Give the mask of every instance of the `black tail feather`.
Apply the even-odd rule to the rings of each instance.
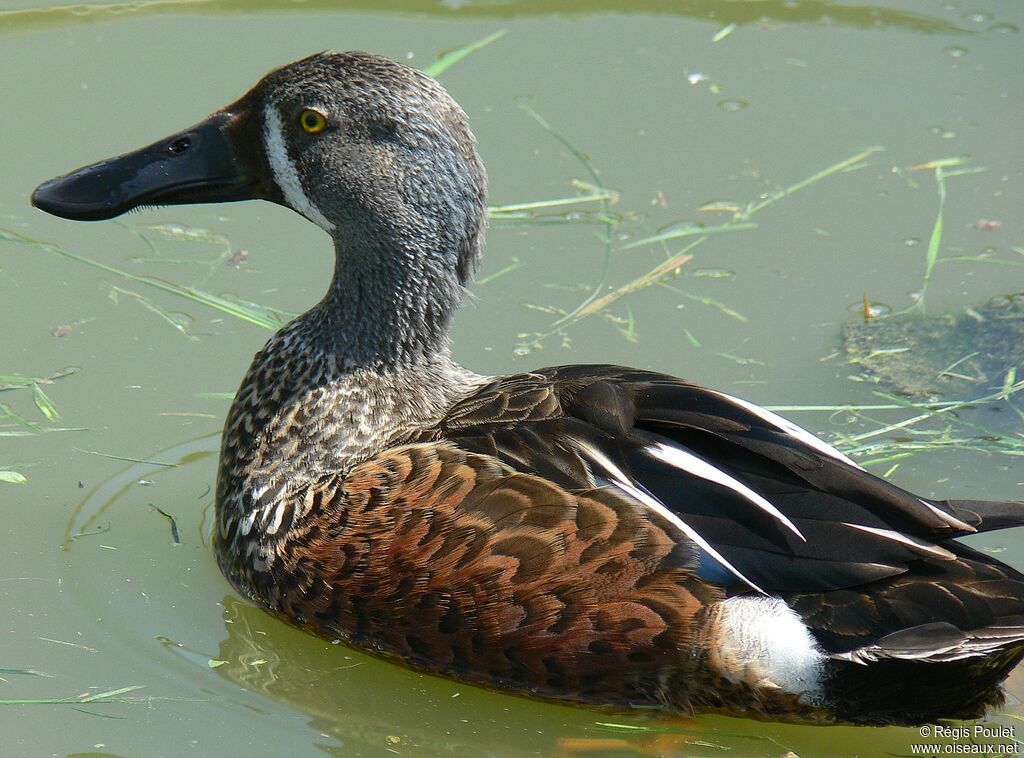
[[[951,508],[957,517],[972,526],[979,532],[985,532],[1020,526],[1024,526],[1024,501],[948,500],[944,504]]]
[[[834,700],[834,708],[839,719],[856,723],[879,725],[890,724],[910,726],[945,719],[980,719],[989,707],[998,707],[1005,700],[1000,684],[1024,656],[1024,646],[1017,644],[989,656],[969,658],[943,663],[906,660],[883,660],[869,665],[840,661],[831,661],[828,673],[827,691]]]

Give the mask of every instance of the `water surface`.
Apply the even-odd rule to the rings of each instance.
[[[615,362],[662,370],[775,406],[884,403],[840,352],[839,333],[863,298],[901,310],[921,287],[939,201],[933,169],[907,169],[937,159],[964,158],[947,181],[941,256],[1007,260],[940,263],[933,271],[925,303],[928,315],[960,311],[1000,293],[1023,290],[1022,6],[1016,2],[635,2],[505,2],[303,3],[250,0],[62,7],[58,3],[0,12],[5,69],[0,227],[121,269],[297,313],[320,298],[332,263],[323,232],[285,209],[258,203],[151,210],[103,224],[72,224],[30,209],[27,195],[40,180],[163,137],[237,97],[271,67],[321,49],[366,49],[425,67],[442,51],[504,29],[506,36],[445,72],[442,80],[470,114],[490,175],[493,204],[571,197],[596,180],[619,197],[606,209],[593,202],[550,211],[543,224],[492,223],[475,298],[455,324],[455,354],[477,372],[498,373],[563,362]],[[0,699],[61,697],[141,685],[129,703],[3,707],[5,753],[31,755],[578,755],[581,744],[605,755],[908,755],[917,730],[797,727],[712,716],[669,722],[542,704],[417,674],[299,633],[238,599],[219,575],[207,543],[218,434],[231,392],[268,331],[210,308],[27,245],[0,240],[1,373],[47,377],[73,366],[78,373],[42,387],[62,417],[48,422],[27,389],[2,393],[0,401],[40,428],[80,428],[0,439],[0,466],[25,475],[24,485],[0,483],[6,537],[0,555],[4,666],[38,673],[3,673]],[[681,252],[694,236],[624,250],[625,245],[675,224],[722,224],[731,213],[697,210],[710,201],[753,202],[875,146],[885,148],[756,212],[756,228],[710,236],[673,278],[615,301],[606,310],[539,339],[601,283],[608,251],[600,213],[615,214],[603,293],[621,286]],[[989,450],[954,419],[947,435],[964,443],[872,465],[874,471],[926,496],[1024,498],[1022,459]],[[915,412],[790,412],[791,417],[835,442],[914,416]],[[1024,568],[1024,535],[996,534],[975,542]],[[1011,705],[991,723],[1012,724],[1023,715],[1024,675],[1009,680]],[[1020,439],[1022,426],[1005,407],[998,415],[999,434]],[[555,139],[523,106],[542,116],[577,152]],[[882,435],[917,441],[916,426]]]

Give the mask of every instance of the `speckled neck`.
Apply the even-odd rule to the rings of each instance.
[[[221,460],[222,474],[246,479],[248,488],[278,480],[299,483],[331,473],[344,473],[363,460],[437,422],[452,405],[484,380],[455,363],[445,349],[403,365],[350,365],[347,358],[309,339],[310,322],[316,322],[315,309],[297,319],[276,334],[255,358],[237,394],[226,423]]]
[[[454,270],[444,265],[444,253],[420,247],[405,247],[383,235],[372,241],[335,239],[336,259],[334,275],[325,297],[300,319],[296,334],[302,339],[305,348],[330,357],[343,372],[367,369],[388,373],[436,364],[448,356],[448,332],[452,317],[461,300],[463,289]]]
[[[448,409],[482,381],[451,360],[448,343],[448,327],[463,290],[455,270],[443,265],[444,250],[430,250],[420,237],[416,248],[406,250],[393,234],[361,235],[357,233],[336,240],[336,264],[333,278],[324,299],[276,333],[254,359],[228,415],[223,442],[218,501],[247,512],[252,505],[241,501],[277,484],[298,487],[329,473],[344,474],[358,463],[436,423]]]
[[[445,264],[446,250],[429,248],[430,237],[416,235],[417,245],[406,249],[399,234],[378,230],[372,234],[356,232],[336,239],[336,267],[328,292],[318,304],[282,328],[255,357],[229,412],[223,437],[218,484],[219,539],[234,545],[225,552],[236,556],[247,545],[272,541],[278,504],[327,475],[344,475],[359,463],[437,423],[453,405],[486,380],[454,363],[448,348],[448,328],[463,291],[457,271]]]

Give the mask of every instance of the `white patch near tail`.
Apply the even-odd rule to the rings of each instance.
[[[724,663],[722,673],[729,678],[742,680],[756,686],[776,687],[785,692],[803,696],[804,701],[813,704],[820,701],[823,695],[822,679],[823,665],[827,658],[800,617],[778,597],[748,596],[731,597],[719,604],[714,641],[716,658]]]
[[[275,182],[281,190],[289,207],[330,233],[336,228],[318,209],[304,192],[299,175],[294,164],[289,157],[283,134],[283,123],[276,106],[272,104],[266,107],[264,113],[264,139],[266,151]]]

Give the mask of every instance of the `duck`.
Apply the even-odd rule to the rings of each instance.
[[[417,70],[374,54],[322,52],[270,71],[246,94],[194,126],[133,152],[86,166],[37,186],[31,201],[40,210],[71,220],[105,220],[148,206],[262,199],[291,208],[333,239],[336,265],[324,299],[280,329],[256,355],[227,413],[220,454],[213,544],[219,567],[237,591],[295,626],[420,670],[527,696],[605,709],[652,708],[678,714],[710,712],[820,724],[916,725],[946,718],[975,719],[1004,702],[1003,682],[1024,655],[1024,575],[957,538],[1024,524],[1024,502],[922,498],[870,473],[835,448],[788,420],[735,396],[654,371],[610,365],[563,365],[501,376],[480,376],[453,358],[448,331],[481,254],[486,212],[486,176],[466,114],[438,82]]]

